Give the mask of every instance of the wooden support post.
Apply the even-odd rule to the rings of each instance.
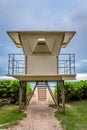
[[[63,110],[64,115],[65,113],[65,98],[64,85],[64,81],[62,81],[62,90],[61,88],[62,92],[62,100]]]
[[[22,90],[22,100],[24,108],[25,108],[26,104],[26,82],[24,81],[21,82]]]
[[[24,82],[24,87],[23,85],[24,91],[24,106],[26,106],[26,93],[27,91],[26,86],[27,88],[27,84],[28,83]]]
[[[57,80],[57,103],[59,106],[59,99],[60,97],[59,98],[60,93],[59,89],[60,85],[59,87],[59,82]]]
[[[22,109],[22,81],[20,81],[19,92],[19,110],[21,113]]]

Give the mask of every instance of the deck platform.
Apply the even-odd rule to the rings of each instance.
[[[7,76],[11,76],[21,81],[32,81],[30,82],[34,81],[32,82],[37,81],[53,81],[66,80],[75,80],[76,78],[75,79],[76,75],[77,74],[63,74],[49,75],[28,75],[24,74],[26,75],[9,75]]]

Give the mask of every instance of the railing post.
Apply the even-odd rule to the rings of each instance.
[[[74,75],[75,73],[75,54],[73,54],[74,58]]]
[[[60,57],[56,56],[57,60],[57,75],[59,72],[59,58]]]
[[[27,74],[27,55],[25,55],[25,74]]]
[[[16,62],[16,75],[17,73],[17,60]]]
[[[64,75],[65,73],[65,62],[64,64]]]
[[[14,55],[13,53],[12,62],[12,76],[14,73]]]
[[[8,76],[10,73],[10,54],[8,54],[9,58],[8,59]]]
[[[69,54],[69,69],[70,69],[69,73],[71,74],[71,54]]]

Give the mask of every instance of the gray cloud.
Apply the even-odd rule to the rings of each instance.
[[[8,60],[7,56],[0,56],[0,75],[6,75],[7,74],[8,66]]]
[[[7,30],[73,30],[77,31],[77,32],[76,36],[72,39],[70,43],[67,47],[67,48],[62,50],[62,52],[73,53],[73,52],[76,53],[76,59],[79,65],[84,67],[77,67],[77,72],[87,72],[86,65],[86,63],[84,62],[79,63],[79,60],[81,60],[84,58],[85,61],[87,58],[87,43],[86,45],[87,37],[87,1],[85,0],[75,0],[71,1],[69,0],[63,1],[65,0],[34,0],[30,1],[26,0],[26,2],[21,0],[1,0],[0,3],[0,62],[0,73],[3,74],[7,73],[7,57],[8,53],[20,53],[23,51],[21,50],[16,48],[16,47],[10,39],[6,33]],[[6,62],[6,66],[5,64]]]
[[[87,73],[87,59],[83,59],[85,60],[81,60],[76,63],[76,72],[79,73]]]

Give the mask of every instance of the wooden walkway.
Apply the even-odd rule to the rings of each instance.
[[[11,128],[8,130],[62,130],[60,123],[54,116],[54,115],[57,110],[50,107],[49,108],[48,102],[52,103],[50,102],[52,102],[51,96],[50,96],[48,90],[47,93],[47,97],[49,97],[46,101],[38,101],[38,97],[37,95],[38,91],[36,88],[35,92],[35,96],[31,99],[30,104],[27,109],[26,111],[27,115],[26,119],[25,117],[22,121],[20,121],[19,125],[14,127],[15,128]]]

